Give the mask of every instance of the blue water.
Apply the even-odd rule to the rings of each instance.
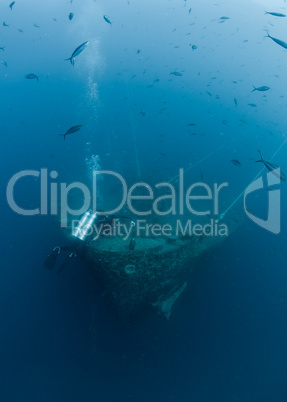
[[[57,184],[80,181],[89,186],[96,157],[102,169],[118,171],[130,183],[143,180],[152,184],[169,180],[177,175],[180,167],[187,170],[186,179],[189,184],[203,179],[210,185],[227,181],[229,185],[221,206],[222,213],[239,197],[232,211],[243,211],[242,193],[264,166],[255,163],[260,148],[265,157],[287,172],[286,117],[286,50],[265,36],[267,29],[271,36],[287,41],[286,28],[287,19],[264,14],[264,10],[287,14],[287,6],[283,0],[240,1],[161,0],[155,1],[113,0],[106,2],[87,0],[16,1],[11,11],[8,0],[2,0],[0,7],[0,48],[0,61],[7,61],[7,66],[0,64],[1,140],[1,198],[2,220],[0,286],[0,402],[121,401],[271,402],[287,401],[287,340],[286,207],[286,182],[276,186],[281,192],[281,230],[278,235],[265,230],[241,214],[237,231],[201,261],[194,271],[186,291],[177,302],[169,321],[149,311],[129,322],[122,322],[81,260],[74,260],[62,273],[43,269],[43,261],[54,246],[67,242],[56,215],[21,216],[10,209],[6,199],[6,187],[12,176],[20,171],[45,169],[58,172]],[[14,198],[22,208],[38,208],[40,201],[40,178],[28,177],[19,181],[15,188]],[[267,189],[250,198],[251,213],[267,219]],[[107,179],[100,182],[101,206],[105,207],[115,195],[115,185]],[[66,60],[76,47],[88,39],[89,45],[75,60],[75,67]],[[64,139],[58,135],[81,123],[82,129]],[[251,92],[254,86],[270,86],[267,92]],[[39,81],[24,79],[29,72],[39,75]],[[240,160],[241,168],[232,164],[230,159]],[[110,17],[111,26],[103,19],[103,15]],[[261,174],[266,185],[266,169]],[[67,19],[70,12],[75,13],[72,20]],[[170,75],[175,71],[181,72],[182,76]]]

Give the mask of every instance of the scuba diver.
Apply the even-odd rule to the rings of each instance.
[[[63,251],[67,251],[68,255],[67,256],[59,267],[57,272],[61,272],[69,263],[72,258],[80,257],[81,258],[85,257],[87,251],[91,241],[94,239],[91,234],[95,228],[94,225],[100,228],[100,236],[104,228],[108,226],[111,228],[113,227],[122,220],[129,220],[132,227],[136,226],[131,218],[124,216],[109,215],[100,210],[95,212],[89,209],[81,218],[76,228],[72,232],[73,240],[71,246],[56,246],[48,256],[44,262],[44,268],[51,270],[56,266],[59,254]],[[134,249],[134,240],[131,238],[131,243]]]

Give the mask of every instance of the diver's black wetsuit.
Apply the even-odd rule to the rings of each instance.
[[[81,258],[85,257],[87,251],[89,246],[90,241],[82,241],[75,237],[71,245],[68,245],[59,247],[59,246],[55,247],[51,253],[44,262],[44,267],[51,270],[56,266],[58,255],[63,251],[68,252],[68,255],[60,266],[58,272],[62,271],[65,266],[70,262],[71,258],[79,257]],[[106,215],[102,214],[104,215],[97,221],[97,225],[107,225],[111,226],[122,219],[127,219],[131,221],[131,225],[135,225],[131,218],[124,216]],[[103,213],[103,211],[100,212]]]

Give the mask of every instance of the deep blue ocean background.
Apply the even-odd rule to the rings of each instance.
[[[277,235],[264,230],[245,217],[234,234],[197,266],[186,291],[177,302],[170,321],[149,312],[127,323],[121,322],[80,261],[76,260],[60,274],[43,269],[43,261],[54,246],[66,241],[57,218],[49,215],[20,216],[9,208],[6,198],[6,187],[11,177],[21,170],[45,168],[59,172],[58,183],[81,181],[89,186],[93,157],[99,155],[101,168],[116,170],[132,182],[139,180],[165,181],[177,175],[179,168],[187,169],[186,178],[190,183],[203,179],[208,183],[228,181],[229,185],[222,208],[228,207],[263,168],[256,162],[259,148],[268,161],[278,151],[273,161],[287,171],[286,116],[286,50],[266,37],[266,30],[274,37],[287,41],[287,19],[264,14],[264,10],[287,14],[287,6],[283,0],[232,1],[182,0],[114,0],[110,1],[74,0],[17,0],[10,10],[10,0],[1,0],[0,11],[0,48],[0,66],[1,88],[1,151],[0,167],[2,219],[0,286],[0,402],[120,401],[273,402],[287,402],[287,320],[286,214],[287,196],[286,183],[281,183],[281,233]],[[39,179],[25,178],[15,187],[15,199],[24,208],[37,208],[40,199]],[[262,190],[251,200],[253,213],[266,219],[267,190]],[[75,60],[74,68],[66,60],[76,47],[86,41],[91,43]],[[58,134],[77,124],[84,124],[81,130],[63,140]],[[254,86],[270,86],[267,92],[251,92]],[[29,72],[39,75],[39,81],[24,79]],[[101,184],[103,193],[113,195],[113,187],[105,188],[104,180]],[[242,167],[231,164],[230,159],[240,160]],[[241,197],[235,207],[243,210]],[[111,26],[103,19],[103,15],[110,17]],[[67,19],[70,12],[75,13],[72,20]],[[183,76],[170,75],[175,71]]]

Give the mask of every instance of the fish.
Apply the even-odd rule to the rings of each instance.
[[[260,150],[258,150],[261,159],[257,161],[256,162],[256,163],[261,162],[265,165],[266,168],[278,178],[282,181],[286,182],[287,180],[286,175],[282,172],[280,167],[267,161],[263,159],[262,154]]]
[[[220,16],[220,20],[226,20],[230,19],[230,18],[226,16],[222,16],[221,18]]]
[[[7,68],[8,65],[6,61],[1,61],[1,65],[2,64]]]
[[[257,107],[257,105],[253,103],[248,103],[248,106],[255,107]]]
[[[111,21],[107,15],[103,15],[104,20],[109,24],[111,25],[113,23]]]
[[[238,103],[237,99],[235,97],[234,100],[235,107],[237,107]]]
[[[0,47],[0,51],[1,49],[3,52],[6,47],[5,45],[4,47]]]
[[[37,24],[33,24],[34,27],[39,28],[41,27]]]
[[[196,126],[196,124],[194,123],[190,123],[187,125],[191,127],[192,126]]]
[[[183,74],[179,72],[175,71],[171,72],[170,71],[170,75],[178,76],[182,76]]]
[[[197,46],[196,45],[192,45],[192,49],[195,50],[197,49]]]
[[[39,80],[39,74],[37,77],[37,75],[33,73],[30,73],[26,75],[25,78],[28,79],[37,79],[38,82]]]
[[[59,134],[59,135],[64,137],[64,141],[66,137],[66,136],[76,132],[80,130],[83,125],[75,125],[77,126],[73,126],[67,130],[65,134]]]
[[[273,37],[269,35],[269,32],[267,32],[267,36],[265,36],[271,39],[276,43],[282,47],[286,49],[287,49],[287,43],[279,39]]]
[[[65,59],[65,61],[70,61],[73,66],[74,66],[74,61],[75,57],[76,57],[86,48],[89,43],[88,41],[87,41],[83,43],[76,48],[72,54],[70,58]]]
[[[243,166],[242,165],[240,161],[236,159],[232,159],[230,162],[234,164],[235,166],[239,167]]]
[[[68,16],[69,20],[71,21],[73,19],[74,15],[71,11]]]
[[[228,123],[226,120],[222,120],[222,122],[226,127]]]
[[[18,29],[18,32],[23,33],[23,30],[22,29]]]
[[[262,91],[260,92],[267,91],[270,89],[268,86],[262,86],[257,88],[254,86],[253,85],[254,90],[253,88],[252,92],[257,91]]]
[[[15,1],[14,1],[12,2],[11,2],[9,6],[11,9],[11,11],[15,3]]]
[[[4,20],[3,25],[5,27],[9,27],[10,25],[11,24],[7,24]]]
[[[269,12],[265,11],[265,14],[268,14],[273,16],[282,17],[286,17],[286,15],[281,13],[273,12]]]

